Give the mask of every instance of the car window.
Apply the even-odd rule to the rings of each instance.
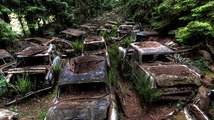
[[[0,65],[1,65],[5,64],[3,60],[4,59],[0,59]]]
[[[59,97],[63,99],[63,98],[76,99],[93,98],[97,98],[102,97],[108,94],[108,90],[106,84],[104,83],[81,83],[83,84],[79,84],[65,85],[61,86],[60,89]]]
[[[97,43],[95,44],[85,44],[84,46],[84,50],[87,51],[91,51],[98,50],[105,49],[105,43]]]
[[[8,63],[13,61],[15,60],[11,57],[6,57],[4,58],[3,58],[6,63]]]
[[[20,58],[22,57],[18,58],[17,59],[17,63],[18,67],[28,66],[43,65],[48,65],[50,63],[49,58],[50,57],[44,56],[40,56],[42,57],[37,56],[39,57],[28,57]]]

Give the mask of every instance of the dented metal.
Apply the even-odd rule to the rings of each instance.
[[[91,120],[102,120],[106,119],[113,120],[118,120],[118,116],[115,99],[107,80],[107,75],[106,64],[103,58],[105,57],[92,55],[93,56],[81,56],[71,59],[65,66],[63,70],[62,74],[58,83],[58,90],[57,95],[52,106],[49,110],[47,114],[45,119],[48,120],[71,119],[74,120],[76,119]],[[78,72],[78,70],[86,68],[83,72]]]

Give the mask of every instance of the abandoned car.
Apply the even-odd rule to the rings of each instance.
[[[7,69],[8,70],[9,68],[13,68],[16,67],[16,62],[14,58],[10,53],[3,49],[0,49],[0,75],[3,75]]]
[[[77,29],[70,28],[62,31],[61,30],[59,37],[62,38],[69,40],[74,40],[79,39],[77,40],[82,40],[84,36],[86,33],[87,32]]]
[[[103,36],[92,36],[85,38],[84,43],[84,47],[83,54],[86,55],[100,55],[105,57],[107,62],[108,67],[110,67],[109,54],[108,56],[107,46],[105,40]]]
[[[194,103],[190,103],[181,110],[177,112],[178,111],[174,111],[167,116],[167,120],[209,120],[208,116],[195,104]]]
[[[49,110],[46,116],[46,120],[103,120],[108,119],[111,120],[118,120],[118,115],[116,107],[116,102],[114,93],[112,91],[107,79],[107,74],[105,58],[102,56],[98,56],[92,55],[90,56],[81,56],[73,58],[66,64],[64,68],[58,83],[58,90],[57,95],[52,106]]]
[[[160,89],[164,91],[163,92],[161,96],[161,99],[173,100],[185,100],[192,95],[197,92],[197,90],[201,80],[200,75],[193,70],[184,65],[174,62],[173,54],[175,52],[173,51],[167,47],[155,41],[144,41],[146,42],[141,42],[131,43],[131,45],[126,50],[122,49],[123,54],[125,54],[125,58],[124,58],[122,67],[123,75],[125,76],[129,76],[132,74],[143,74],[145,79],[143,80],[150,80],[152,85],[152,88],[156,89]]]

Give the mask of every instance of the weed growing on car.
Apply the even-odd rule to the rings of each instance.
[[[152,84],[150,80],[148,79],[150,78],[145,78],[143,74],[141,72],[137,72],[135,72],[139,74],[137,74],[133,73],[134,79],[135,87],[142,97],[143,97],[144,101],[150,105],[151,105],[151,103],[159,100],[161,96],[163,91],[161,90],[159,90],[152,88]]]
[[[60,74],[61,73],[63,69],[62,67],[61,60],[59,63],[53,66],[53,70],[55,78],[58,79]]]
[[[73,43],[73,48],[76,54],[79,55],[82,53],[84,46],[82,42],[77,40]]]
[[[7,93],[7,85],[5,77],[1,76],[0,77],[0,96],[1,96]]]
[[[16,90],[16,92],[20,94],[24,94],[32,90],[33,90],[34,86],[30,80],[26,75],[20,76],[22,77],[18,76],[17,78],[17,82],[16,80],[15,84],[10,84],[11,87]]]

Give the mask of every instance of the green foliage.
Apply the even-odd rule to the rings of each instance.
[[[55,78],[58,79],[60,74],[62,71],[63,70],[61,60],[57,65],[53,66],[53,70]]]
[[[1,76],[0,77],[0,96],[4,95],[7,91],[7,85],[5,77]]]
[[[203,72],[201,73],[205,73],[208,69],[208,62],[204,59],[206,58],[200,58],[198,59],[193,61],[191,60],[192,61],[189,60],[183,63],[183,64],[191,66],[194,66],[198,68],[199,69],[201,69],[199,70]]]
[[[181,42],[185,42],[185,41],[193,39],[193,40],[197,40],[197,38],[201,38],[199,36],[213,37],[214,35],[213,30],[214,32],[214,30],[211,25],[210,23],[206,22],[193,21],[189,23],[186,27],[182,27],[178,29],[178,33],[177,31],[175,38],[176,36],[177,41]]]
[[[17,93],[22,94],[24,94],[31,91],[31,89],[32,91],[34,87],[32,83],[29,78],[25,75],[21,76],[22,77],[18,76],[17,78],[17,82],[16,80],[15,84],[10,84],[11,87],[15,89]]]
[[[132,37],[126,37],[124,41],[124,47],[126,48],[131,44],[133,40],[132,41]]]
[[[77,40],[73,43],[73,48],[76,54],[81,54],[83,50],[84,46],[82,42]]]
[[[135,72],[138,74],[133,73],[135,83],[135,87],[142,96],[146,103],[149,103],[147,104],[151,105],[151,103],[159,100],[161,95],[162,95],[162,92],[164,91],[160,90],[159,90],[152,88],[152,84],[150,80],[149,79],[149,78],[146,79],[144,75],[140,72]]]
[[[117,73],[116,69],[117,71],[116,67],[112,67],[109,71],[108,76],[109,81],[110,80],[111,85],[116,86],[117,86],[117,82],[116,71]]]
[[[214,9],[214,1],[212,0],[202,0],[204,1],[198,0],[165,0],[161,1],[151,0],[146,1],[142,0],[135,0],[137,1],[132,0],[128,1],[129,0],[121,0],[121,4],[122,4],[124,9],[122,10],[124,11],[128,14],[128,18],[134,18],[135,21],[140,22],[144,25],[147,24],[153,29],[160,31],[164,33],[172,33],[172,31],[176,31],[174,33],[177,41],[180,42],[187,44],[193,44],[198,42],[202,40],[211,39],[214,37],[213,33]]]
[[[0,19],[0,40],[7,40],[8,41],[9,40],[14,41],[15,40],[17,36],[13,30],[12,32],[12,26],[9,24]]]

